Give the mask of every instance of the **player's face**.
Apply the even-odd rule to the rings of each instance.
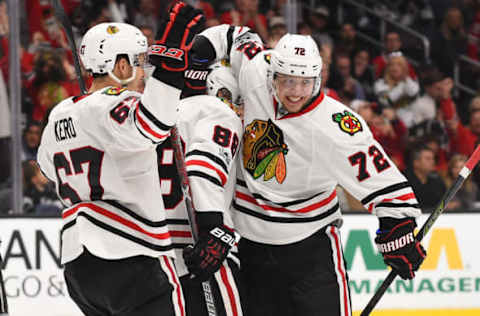
[[[277,74],[275,77],[275,84],[278,98],[282,104],[288,112],[293,113],[299,112],[310,99],[311,99],[314,87],[315,82],[315,78],[311,77],[305,77],[282,75]]]

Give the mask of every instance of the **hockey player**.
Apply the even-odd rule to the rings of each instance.
[[[125,23],[105,23],[94,26],[84,36],[80,49],[80,56],[86,69],[93,74],[94,79],[88,95],[68,98],[54,108],[44,131],[37,159],[44,174],[56,184],[58,194],[66,207],[62,214],[64,224],[61,234],[61,261],[65,266],[64,273],[69,294],[85,315],[142,315],[184,315],[184,302],[179,280],[173,266],[174,250],[165,219],[165,212],[160,190],[155,147],[169,136],[171,127],[176,121],[180,93],[183,85],[183,71],[186,67],[189,43],[203,22],[203,16],[195,9],[178,1],[172,8],[168,17],[161,26],[161,39],[151,50],[149,60],[155,68],[151,78],[147,80],[143,95],[126,89],[125,85],[138,87],[143,79],[143,68],[147,55],[147,41],[138,28]]]
[[[410,185],[374,139],[365,121],[357,114],[344,105],[320,92],[322,62],[316,43],[308,36],[285,34],[273,50],[265,51],[259,37],[246,28],[222,25],[207,29],[198,36],[192,49],[201,56],[212,59],[228,58],[238,77],[240,92],[244,100],[244,130],[241,161],[232,213],[236,230],[240,233],[239,252],[242,276],[247,290],[247,315],[352,315],[346,269],[341,246],[339,228],[342,222],[335,186],[340,184],[362,202],[368,210],[379,218],[380,226],[376,240],[387,264],[397,271],[402,278],[413,278],[425,255],[423,248],[414,238],[415,219],[421,213]]]
[[[204,82],[209,69],[186,70],[186,85],[182,95],[189,95],[180,101],[178,128],[185,148],[187,173],[200,232],[200,239],[192,249],[189,245],[193,244],[192,236],[182,192],[173,155],[172,145],[169,139],[157,147],[160,177],[165,206],[167,211],[167,220],[177,257],[176,265],[184,293],[187,316],[209,316],[201,281],[210,279],[216,303],[217,315],[236,316],[243,315],[238,287],[239,263],[235,255],[231,252],[225,261],[223,256],[218,260],[209,261],[210,248],[227,254],[230,249],[236,251],[236,247],[232,247],[235,240],[229,210],[232,201],[236,177],[236,166],[235,162],[243,129],[241,121],[234,111],[233,100],[238,100],[238,89],[236,81],[228,67],[215,66]],[[210,233],[214,229],[226,236],[231,236],[230,242],[224,238],[220,239]],[[204,95],[206,89],[210,95]],[[193,277],[189,274],[189,270],[193,273]],[[187,264],[180,258],[184,257]]]

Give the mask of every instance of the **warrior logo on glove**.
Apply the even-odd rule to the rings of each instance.
[[[375,241],[379,250],[383,256],[385,264],[390,266],[404,279],[412,279],[426,256],[426,252],[418,240],[414,236],[413,232],[416,225],[414,218],[397,219],[393,218],[380,218],[380,228],[377,232],[377,236]]]

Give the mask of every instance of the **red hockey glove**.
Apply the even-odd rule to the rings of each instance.
[[[221,213],[217,212],[210,212],[207,214],[200,213],[196,216],[199,223],[200,237],[193,247],[188,245],[183,252],[183,257],[186,265],[189,271],[194,277],[194,279],[202,282],[210,279],[215,272],[219,270],[223,262],[226,258],[231,248],[235,242],[235,238],[234,234],[223,226],[222,221],[218,222],[215,226],[208,225],[208,226],[202,226],[199,218],[209,216],[214,213],[222,219]],[[210,226],[208,230],[204,229]]]
[[[162,20],[157,33],[156,41],[149,49],[149,62],[156,67],[152,76],[161,81],[178,88],[182,90],[183,84],[183,71],[187,69],[189,60],[188,53],[191,48],[193,37],[203,29],[205,19],[201,11],[190,6],[182,2],[177,2],[171,8],[167,18]]]
[[[380,224],[380,228],[377,232],[377,236],[375,241],[379,250],[383,256],[385,264],[390,266],[404,279],[413,279],[415,275],[414,271],[417,271],[426,256],[426,252],[418,240],[414,237],[414,229],[416,225],[414,218],[408,218],[398,219],[386,217],[384,218],[379,218]]]

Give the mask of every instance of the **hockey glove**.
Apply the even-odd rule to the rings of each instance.
[[[413,279],[417,270],[426,256],[426,252],[418,240],[414,237],[414,229],[416,225],[414,218],[395,219],[395,218],[384,217],[379,219],[380,225],[375,241],[379,250],[383,256],[385,264],[389,265],[393,269],[404,279]]]
[[[196,34],[200,32],[203,27],[205,19],[200,10],[194,8],[182,2],[176,2],[169,11],[168,17],[162,20],[159,27],[156,38],[156,42],[149,47],[149,62],[156,67],[152,75],[156,79],[173,86],[182,89],[183,85],[183,72],[187,69],[189,60],[188,53],[191,48],[193,39]]]
[[[221,213],[216,212],[202,213],[197,214],[197,219],[199,226],[200,235],[198,240],[193,247],[188,245],[183,252],[183,259],[189,271],[194,277],[194,279],[202,282],[210,279],[215,272],[219,270],[223,262],[226,258],[231,248],[235,242],[235,237],[233,233],[223,226],[223,221]],[[216,220],[214,225],[202,225],[201,217],[211,219],[213,213],[215,217],[219,217],[220,221]]]

